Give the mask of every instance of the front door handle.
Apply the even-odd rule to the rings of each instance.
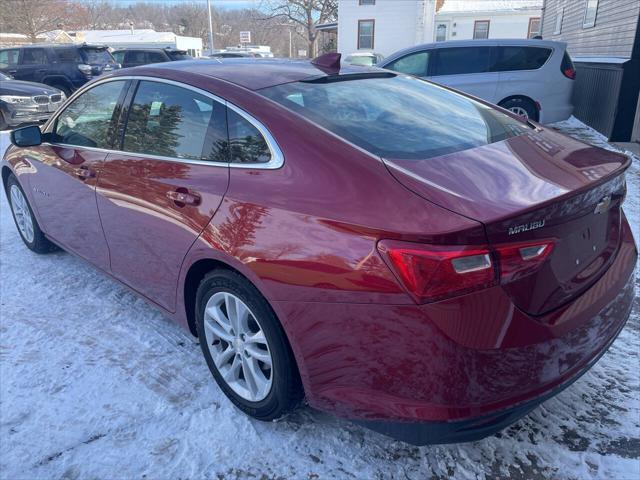
[[[94,171],[89,168],[85,166],[80,166],[82,167],[75,168],[73,171],[75,175],[79,178],[83,180],[91,178],[93,178],[96,176]]]
[[[180,187],[173,191],[169,191],[166,195],[169,199],[173,201],[175,205],[179,207],[183,207],[186,205],[198,206],[201,202],[201,197],[197,194],[189,191],[185,188]]]

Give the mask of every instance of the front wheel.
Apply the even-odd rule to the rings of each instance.
[[[283,330],[270,306],[254,286],[239,274],[228,270],[217,270],[206,275],[200,284],[196,297],[196,325],[201,347],[207,363],[216,381],[225,394],[239,409],[258,420],[269,421],[283,416],[295,408],[303,396],[302,388],[294,357]]]
[[[31,250],[37,253],[42,254],[57,250],[57,247],[47,239],[41,230],[34,216],[30,206],[22,189],[15,176],[10,174],[6,184],[7,193],[13,217],[21,237],[26,246]]]

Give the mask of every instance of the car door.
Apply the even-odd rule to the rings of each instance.
[[[97,210],[95,190],[101,167],[114,137],[119,103],[123,98],[128,81],[120,80],[96,85],[83,93],[65,107],[46,130],[44,143],[33,151],[30,156],[37,171],[31,178],[30,182],[36,207],[45,233],[58,243],[103,269],[109,270],[109,253]]]
[[[17,71],[19,59],[20,50],[18,47],[13,49],[6,49],[0,50],[0,72],[13,77]]]
[[[130,106],[124,112],[126,127],[123,135],[121,151],[109,153],[100,174],[97,189],[97,203],[111,256],[111,268],[113,275],[147,297],[170,311],[174,311],[178,276],[185,255],[219,207],[229,182],[228,145],[225,102],[217,99],[203,91],[171,82],[143,80],[138,82]]]
[[[433,81],[462,91],[494,103],[497,101],[496,94],[500,76],[499,72],[492,71],[494,46],[469,47],[442,47],[434,49],[428,78]]]
[[[496,60],[494,69],[501,74],[497,96],[499,100],[515,95],[524,95],[537,100],[546,96],[553,90],[553,86],[549,84],[549,76],[541,69],[548,60],[553,52],[551,48],[532,46],[510,45],[496,46]]]
[[[16,80],[21,80],[41,83],[47,72],[47,66],[49,62],[46,49],[42,48],[24,48],[21,55],[19,65],[15,74],[13,75]]]

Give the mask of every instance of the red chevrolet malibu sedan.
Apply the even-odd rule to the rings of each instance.
[[[364,424],[377,431],[414,444],[472,441],[500,430],[570,384],[591,367],[613,342],[628,318],[634,293],[631,277],[638,255],[624,211],[626,156],[579,142],[471,97],[413,77],[356,66],[339,67],[328,58],[313,62],[231,60],[178,62],[121,70],[81,88],[44,126],[16,130],[1,166],[2,178],[20,235],[29,249],[42,254],[58,247],[82,257],[144,297],[198,337],[207,363],[220,388],[239,409],[262,421],[281,417],[306,398],[311,406]]]

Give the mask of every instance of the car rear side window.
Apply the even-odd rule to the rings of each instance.
[[[533,70],[541,68],[545,64],[553,50],[547,48],[533,47],[508,46],[497,47],[497,56],[493,71],[506,71]]]
[[[265,163],[271,161],[271,152],[265,139],[258,129],[252,123],[232,109],[228,109],[228,124],[230,155],[230,161],[233,163]]]
[[[529,125],[500,112],[491,107],[417,78],[401,75],[386,77],[348,79],[347,74],[334,81],[301,82],[290,83],[263,89],[260,93],[341,137],[377,156],[392,159],[424,159],[456,152],[503,140],[531,130]]]
[[[163,53],[150,51],[151,52],[146,52],[146,62],[144,63],[159,63],[167,61],[167,59]]]
[[[439,48],[434,51],[434,68],[433,75],[449,75],[460,74],[481,73],[490,71],[491,51],[492,47],[456,47],[452,48]]]
[[[421,52],[412,53],[407,55],[392,62],[385,67],[384,68],[406,74],[418,76],[427,76],[430,52],[428,51],[419,51]]]
[[[79,54],[77,49],[73,48],[54,48],[55,55],[58,61],[63,63],[68,62],[75,62],[82,61]]]
[[[34,48],[27,48],[23,50],[23,55],[21,63],[24,65],[39,65],[48,63],[47,57],[46,53],[44,49]]]
[[[54,143],[60,143],[78,146],[102,148],[107,149],[111,148],[114,134],[115,122],[113,117],[115,109],[126,81],[113,81],[95,86],[82,94],[69,105],[65,109],[57,118],[53,138]]]
[[[126,152],[138,153],[184,159],[205,160],[220,162],[228,162],[228,144],[225,112],[226,108],[223,104],[190,89],[160,82],[142,81],[138,87],[128,115],[123,147]]]
[[[109,51],[105,48],[81,48],[81,55],[84,61],[89,64],[104,64],[113,62],[114,60]]]

